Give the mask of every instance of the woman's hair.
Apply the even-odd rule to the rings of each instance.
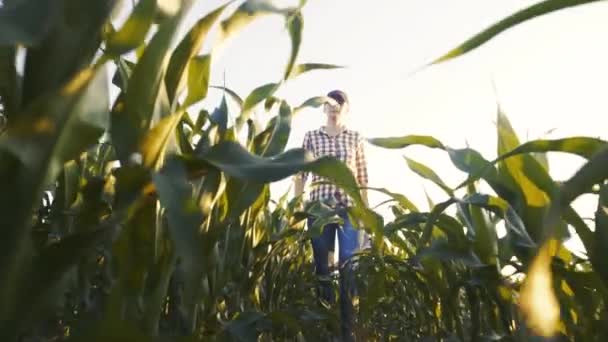
[[[344,103],[349,103],[347,95],[342,91],[340,90],[333,90],[328,93],[327,96],[335,100],[340,106],[344,105]]]

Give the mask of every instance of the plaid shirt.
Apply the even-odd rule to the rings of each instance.
[[[319,129],[307,132],[304,137],[302,147],[312,152],[315,158],[317,158],[328,155],[335,157],[346,165],[351,171],[356,178],[359,186],[367,186],[368,178],[363,139],[358,132],[346,129],[342,130],[337,136],[331,137],[326,131],[324,126]],[[309,197],[310,201],[323,200],[335,201],[343,205],[348,206],[352,204],[352,199],[341,189],[333,184],[319,184],[314,187],[310,193]],[[313,173],[312,178],[312,182],[327,182],[328,180]],[[308,172],[302,174],[302,179],[305,184],[308,177]]]

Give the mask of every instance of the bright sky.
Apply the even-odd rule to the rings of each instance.
[[[502,34],[486,45],[459,59],[425,69],[413,76],[408,76],[410,72],[447,51],[465,39],[500,19],[535,2],[519,0],[501,1],[472,0],[452,1],[397,1],[309,0],[303,12],[305,22],[299,62],[318,62],[348,66],[344,70],[312,72],[286,84],[277,95],[296,105],[309,98],[339,87],[347,92],[352,102],[349,125],[367,137],[400,136],[410,134],[430,134],[452,147],[465,147],[467,142],[489,159],[496,157],[496,133],[494,123],[497,97],[522,140],[537,138],[554,129],[547,137],[555,138],[573,135],[584,135],[608,138],[602,118],[608,111],[606,92],[608,81],[608,45],[604,44],[608,31],[608,3],[587,5],[551,14],[523,24]],[[290,49],[290,42],[282,18],[270,16],[256,21],[234,40],[212,67],[212,84],[221,84],[225,72],[227,86],[244,96],[257,86],[280,80]],[[405,194],[422,208],[426,207],[425,188],[435,201],[445,200],[445,195],[432,184],[424,182],[408,170],[402,156],[407,156],[430,166],[450,185],[455,186],[465,177],[452,166],[445,153],[417,147],[400,150],[387,150],[367,146],[371,186],[388,188]],[[305,132],[324,123],[323,112],[319,109],[302,112],[294,121],[289,147],[298,147]],[[562,179],[569,177],[581,164],[581,158],[558,154],[550,155],[553,176]],[[201,16],[224,1],[200,1],[192,17]],[[289,181],[273,184],[274,195],[279,195],[287,189]],[[215,90],[206,101],[207,106],[217,105],[221,94]],[[387,199],[384,195],[371,193],[371,204]],[[578,204],[589,209],[589,203]]]

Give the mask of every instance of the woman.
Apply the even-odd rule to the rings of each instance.
[[[346,295],[352,295],[353,288],[345,283],[345,279],[349,279],[343,266],[348,259],[361,248],[361,244],[364,231],[355,229],[349,219],[345,209],[352,204],[352,199],[341,189],[333,184],[326,183],[315,186],[309,193],[309,201],[323,201],[340,209],[340,215],[344,222],[343,224],[328,224],[322,230],[321,235],[312,239],[313,254],[316,274],[320,276],[326,276],[330,275],[329,268],[330,256],[334,246],[336,232],[338,236],[339,250],[340,290],[340,304],[342,315],[342,332],[345,340],[353,340],[352,327],[353,311],[351,301]],[[316,158],[329,155],[335,157],[349,167],[355,177],[360,187],[367,187],[368,177],[363,138],[359,133],[346,127],[345,118],[349,110],[349,102],[345,93],[339,90],[333,90],[326,95],[331,100],[324,104],[324,112],[326,116],[326,125],[306,133],[302,146],[313,153]],[[309,173],[302,173],[295,181],[295,196],[302,196]],[[330,285],[325,283],[321,288],[321,297],[330,302],[334,302]],[[325,180],[313,174],[312,183]],[[367,205],[367,191],[362,190],[363,201]],[[312,226],[313,221],[309,218],[308,225]]]

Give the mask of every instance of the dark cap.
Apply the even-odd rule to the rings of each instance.
[[[348,103],[348,98],[346,94],[342,91],[338,90],[333,90],[327,94],[327,96],[335,100],[341,106],[345,104],[343,103]]]

